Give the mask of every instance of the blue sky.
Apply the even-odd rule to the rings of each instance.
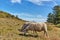
[[[14,15],[18,15],[18,17],[24,20],[32,21],[41,22],[45,22],[47,19],[48,12],[49,13],[53,11],[52,8],[56,5],[60,5],[60,0],[0,0],[0,10],[5,11],[9,13]]]

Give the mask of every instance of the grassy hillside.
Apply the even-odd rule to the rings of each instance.
[[[6,40],[9,40],[4,38],[8,38],[9,37],[10,38],[10,37],[12,38],[11,35],[15,37],[16,34],[17,32],[20,32],[18,30],[22,24],[26,21],[23,20],[18,18],[18,17],[15,17],[14,15],[12,15],[6,12],[0,11],[0,40],[4,40],[4,39]],[[16,32],[16,33],[15,32]],[[15,34],[14,34],[15,33]]]
[[[0,18],[13,18],[15,16],[13,15],[12,15],[6,12],[0,11]]]
[[[31,36],[31,35],[34,35],[30,30],[29,33],[27,35],[29,34],[30,36],[25,36],[21,34],[21,32],[18,31],[18,29],[20,29],[22,24],[22,26],[25,21],[22,20],[17,18],[14,16],[5,12],[2,12],[2,11],[0,12],[0,40],[49,40],[50,39],[50,40],[60,40],[60,28],[57,28],[53,24],[48,24],[48,34],[49,34],[49,39],[46,38],[43,36],[44,34],[43,32],[38,32],[38,34],[39,36],[38,37]],[[20,35],[19,35],[20,34]],[[30,35],[31,34],[31,35]]]
[[[13,19],[17,19],[21,21],[25,21],[26,20],[19,19],[17,15],[15,16],[3,11],[0,11],[0,18],[8,18]]]

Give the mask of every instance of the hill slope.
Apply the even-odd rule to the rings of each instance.
[[[19,18],[18,17],[17,15],[15,16],[3,11],[0,11],[0,18],[8,18],[13,19],[17,19],[21,21],[26,21]]]
[[[25,21],[21,19],[19,19],[18,17],[14,17],[16,16],[10,14],[6,12],[0,11],[0,35],[1,39],[0,40],[4,40],[2,39],[9,37],[10,39],[11,34],[13,37],[13,33],[15,36],[14,32],[17,32],[15,33],[20,32],[18,30],[20,27]],[[7,40],[9,39],[4,39]]]
[[[5,12],[0,12],[0,40],[49,40],[44,38],[44,35],[43,35],[44,33],[43,32],[38,32],[39,37],[32,37],[32,36],[23,36],[23,35],[18,35],[22,33],[17,30],[20,29],[22,24],[22,26],[25,21],[22,20],[15,17],[15,16],[12,15]],[[52,25],[49,24],[50,25],[50,27],[48,27],[50,29],[50,31],[48,31],[48,33],[50,38],[49,38],[50,40],[60,40],[60,28],[53,27]],[[28,34],[32,34],[33,35],[33,33],[30,30]],[[52,29],[51,29],[52,28]]]

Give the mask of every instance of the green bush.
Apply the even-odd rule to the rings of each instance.
[[[51,23],[48,23],[47,25],[47,29],[50,31],[54,29],[55,25]]]
[[[60,28],[60,24],[55,25]]]
[[[53,29],[52,26],[48,26],[47,29],[50,31]]]

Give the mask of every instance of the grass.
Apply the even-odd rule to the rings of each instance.
[[[44,37],[44,33],[42,32],[38,32],[38,37],[31,36],[34,35],[31,30],[30,32],[29,30],[29,33],[27,33],[27,36],[22,35],[23,34],[17,30],[20,29],[21,29],[21,24],[22,26],[24,22],[20,20],[14,19],[4,18],[0,18],[0,40],[48,40],[48,39]],[[60,40],[60,28],[54,27],[51,25],[47,28],[51,28],[48,30],[49,38],[51,40]],[[20,35],[18,34],[22,34]]]

